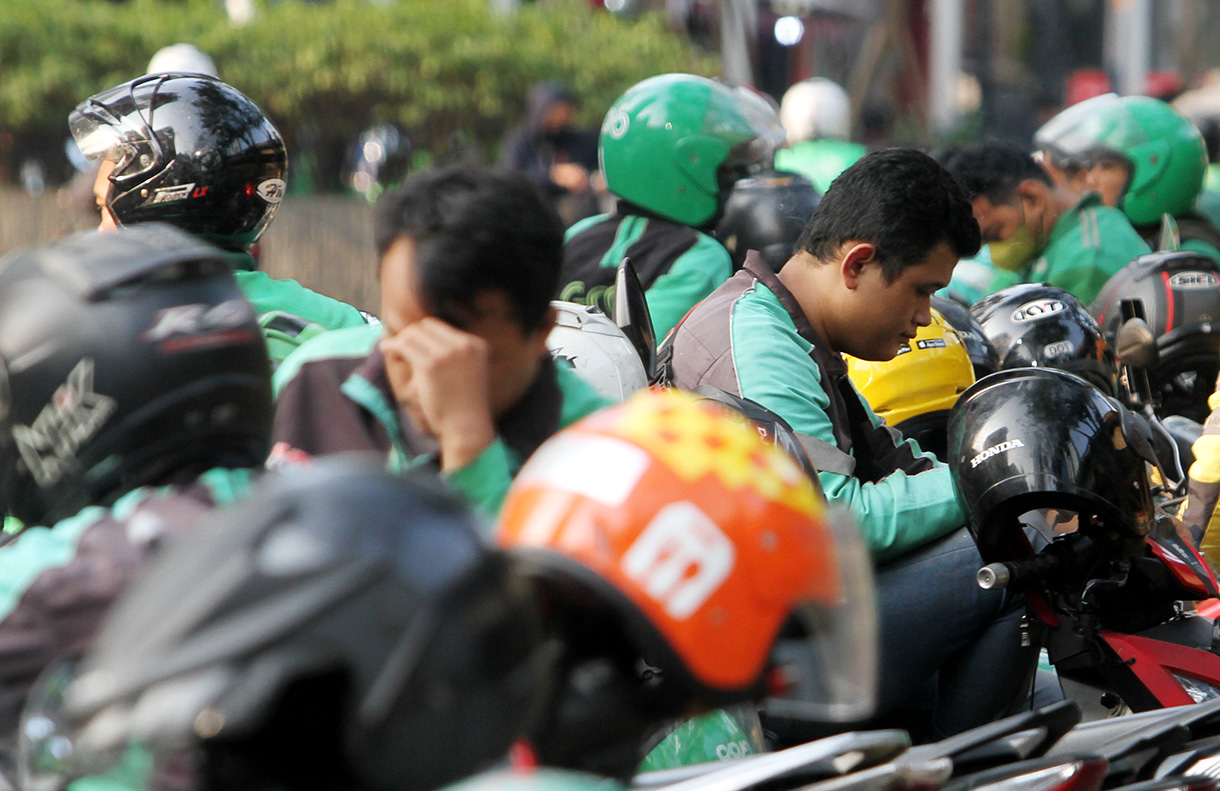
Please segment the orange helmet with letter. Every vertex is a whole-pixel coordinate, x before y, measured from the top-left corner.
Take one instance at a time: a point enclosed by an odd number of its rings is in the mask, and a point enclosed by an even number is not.
[[[779,713],[792,706],[823,719],[854,719],[871,711],[875,681],[875,620],[868,553],[854,525],[844,517],[833,518],[806,475],[786,453],[763,440],[744,420],[713,404],[680,392],[643,391],[619,406],[595,414],[546,441],[518,475],[501,512],[498,541],[520,555],[544,587],[550,582],[613,614],[640,657],[680,684],[691,699],[711,707],[763,696],[765,687],[785,687],[768,702]]]

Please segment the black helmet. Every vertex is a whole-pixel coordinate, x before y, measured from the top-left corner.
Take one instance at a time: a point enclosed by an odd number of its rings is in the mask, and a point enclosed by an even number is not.
[[[971,360],[976,380],[1000,370],[999,357],[994,346],[984,332],[983,327],[966,306],[951,298],[935,295],[931,299],[931,307],[937,310],[945,320],[958,334]]]
[[[1057,368],[1077,374],[1110,395],[1117,393],[1117,373],[1113,355],[1096,322],[1077,298],[1066,291],[1043,283],[1011,285],[976,302],[970,309],[996,350],[1002,370],[1027,366]]]
[[[1122,321],[1120,305],[1123,299],[1140,299],[1146,320],[1157,339],[1157,363],[1148,370],[1149,380],[1160,407],[1159,413],[1182,415],[1203,423],[1210,411],[1207,401],[1213,391],[1220,368],[1220,267],[1208,257],[1189,251],[1160,251],[1138,257],[1109,279],[1090,309],[1111,345]]]
[[[950,413],[948,464],[957,484],[956,491],[986,562],[1014,559],[1022,554],[1020,531],[1012,528],[1011,520],[1037,508],[1063,509],[1100,517],[1107,531],[1135,539],[1147,534],[1155,517],[1145,463],[1157,463],[1145,422],[1079,377],[1055,369],[1025,368],[1000,372],[981,380],[966,391]]]
[[[821,197],[811,181],[800,175],[783,171],[771,170],[736,181],[729,195],[723,216],[716,226],[714,235],[730,252],[734,270],[742,267],[748,250],[758,250],[771,269],[778,271],[793,253],[797,241]]]
[[[286,152],[280,133],[251,100],[219,79],[199,74],[149,74],[95,95],[78,105],[68,118],[72,134],[85,157],[116,161],[106,205],[121,226],[151,221],[165,221],[230,249],[244,249],[255,242],[274,216],[285,190]]]
[[[149,744],[155,764],[179,761],[193,749],[211,788],[244,787],[242,781],[222,774],[238,760],[259,765],[268,787],[350,787],[425,791],[463,777],[505,755],[539,708],[553,654],[546,646],[531,589],[505,555],[480,536],[487,528],[432,475],[397,476],[366,459],[321,460],[272,480],[249,500],[215,518],[157,559],[122,598],[65,696],[63,721],[76,725],[74,747],[88,760],[131,739]]]
[[[0,267],[0,501],[26,524],[51,524],[91,504],[105,504],[136,486],[161,482],[179,471],[217,466],[259,466],[266,455],[272,417],[269,363],[253,310],[242,295],[220,250],[161,223],[107,233],[86,232],[4,256]]]

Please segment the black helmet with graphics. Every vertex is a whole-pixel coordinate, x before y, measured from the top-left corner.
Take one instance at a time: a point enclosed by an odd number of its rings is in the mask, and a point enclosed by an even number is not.
[[[1110,395],[1117,393],[1117,372],[1113,355],[1096,322],[1079,300],[1067,291],[1042,283],[1027,283],[1002,289],[976,302],[970,310],[997,352],[1001,370],[1030,366],[1062,369],[1078,375]]]
[[[202,74],[162,73],[143,76],[102,92],[80,103],[69,116],[70,130],[85,157],[115,162],[105,203],[119,225],[156,221],[169,223],[230,249],[244,249],[256,241],[274,216],[285,190],[286,152],[282,136],[253,101],[219,79]]]
[[[1220,370],[1220,267],[1209,257],[1190,251],[1158,251],[1138,257],[1110,278],[1090,308],[1111,346],[1122,323],[1121,302],[1126,299],[1138,299],[1142,304],[1145,318],[1156,339],[1157,361],[1147,372],[1161,415],[1177,414],[1203,423],[1210,412],[1208,402]]]
[[[0,258],[0,505],[27,524],[52,524],[92,504],[106,504],[136,486],[161,483],[183,470],[203,471],[212,466],[259,466],[266,455],[272,415],[269,363],[252,307],[244,298],[221,251],[173,227],[155,223],[104,234],[89,231]]]

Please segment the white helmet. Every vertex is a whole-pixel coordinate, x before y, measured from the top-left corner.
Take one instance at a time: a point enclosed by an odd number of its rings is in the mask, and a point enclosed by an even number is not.
[[[600,394],[616,402],[622,402],[632,393],[648,386],[645,369],[637,351],[625,334],[599,308],[561,301],[552,301],[551,305],[557,312],[556,324],[549,334],[545,344],[558,364],[568,364]]]
[[[782,99],[780,113],[781,122],[787,132],[788,142],[792,144],[820,138],[826,138],[846,140],[850,135],[851,110],[848,94],[839,84],[824,78],[810,78],[792,85],[785,93]]]
[[[164,47],[156,52],[148,64],[147,74],[172,73],[197,73],[219,78],[218,72],[212,59],[208,55],[189,43],[179,43]]]

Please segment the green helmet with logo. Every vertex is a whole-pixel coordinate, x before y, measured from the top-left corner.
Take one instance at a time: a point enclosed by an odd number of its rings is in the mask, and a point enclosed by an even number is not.
[[[651,77],[633,86],[615,101],[605,117],[600,133],[599,156],[608,189],[622,199],[671,220],[696,228],[705,226],[715,220],[732,185],[753,164],[760,161],[783,140],[783,131],[774,110],[761,101],[751,101],[744,88],[735,89],[709,79],[689,74],[669,74]]]
[[[1206,147],[1200,133],[1193,123],[1165,102],[1145,96],[1124,96],[1098,102],[1095,111],[1077,115],[1072,124],[1059,124],[1050,136],[1043,133],[1056,122],[1054,118],[1037,135],[1038,143],[1048,143],[1069,157],[1090,162],[1107,155],[1120,157],[1130,169],[1129,181],[1119,206],[1135,226],[1157,223],[1163,214],[1178,215],[1191,210],[1201,189],[1207,165]]]

